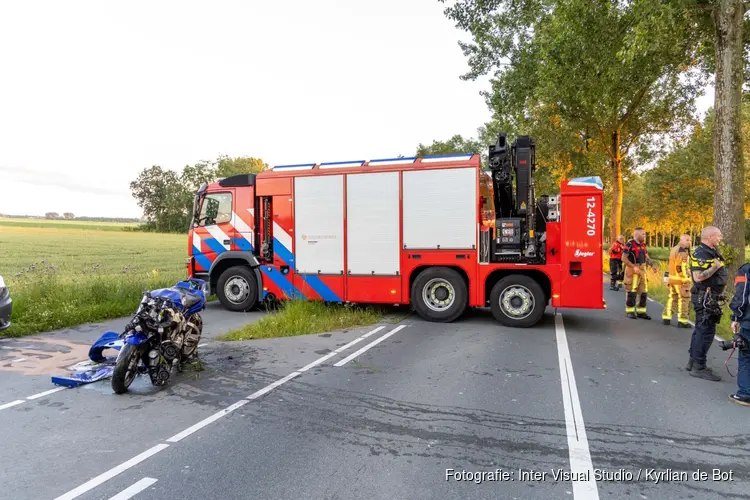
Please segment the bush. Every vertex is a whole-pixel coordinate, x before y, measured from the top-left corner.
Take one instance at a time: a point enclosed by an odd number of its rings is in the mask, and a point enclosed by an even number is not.
[[[2,332],[2,336],[16,337],[98,321],[131,315],[135,312],[144,290],[173,286],[182,276],[168,274],[159,276],[159,273],[125,273],[121,276],[101,275],[87,275],[74,279],[56,275],[53,270],[46,272],[35,273],[33,279],[17,280],[11,290],[13,302],[12,323],[10,328]]]
[[[340,304],[326,304],[318,301],[290,300],[281,303],[278,311],[263,317],[258,321],[223,335],[219,340],[231,341],[292,336],[326,332],[369,325],[380,321],[384,315],[379,309],[372,307],[363,307]]]

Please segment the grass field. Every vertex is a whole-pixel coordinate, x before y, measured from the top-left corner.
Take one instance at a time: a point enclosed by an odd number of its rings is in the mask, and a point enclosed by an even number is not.
[[[5,227],[16,227],[37,228],[46,229],[50,228],[67,229],[98,230],[107,231],[122,231],[131,228],[135,228],[139,225],[136,223],[99,222],[91,221],[77,221],[73,220],[69,221],[61,220],[33,219],[0,218],[0,231]]]
[[[144,290],[171,285],[186,276],[184,260],[187,255],[187,235],[132,232],[121,230],[126,224],[90,222],[36,221],[9,222],[3,218],[0,222],[0,272],[9,287],[13,300],[12,326],[0,335],[5,336],[19,336],[132,314]]]

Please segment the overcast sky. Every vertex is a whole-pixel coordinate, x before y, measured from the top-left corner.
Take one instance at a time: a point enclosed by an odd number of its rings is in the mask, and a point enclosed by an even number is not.
[[[459,78],[468,68],[457,41],[465,38],[442,13],[444,5],[435,0],[383,0],[376,2],[287,0],[283,2],[239,1],[134,1],[118,3],[95,1],[0,1],[0,182],[0,213],[25,214],[72,211],[77,215],[139,217],[141,211],[130,195],[128,183],[143,169],[155,164],[174,169],[222,154],[259,156],[271,164],[357,160],[413,154],[418,144],[459,134],[469,137],[491,117],[480,94],[487,82],[463,82]],[[698,107],[703,110],[713,103],[711,90]]]

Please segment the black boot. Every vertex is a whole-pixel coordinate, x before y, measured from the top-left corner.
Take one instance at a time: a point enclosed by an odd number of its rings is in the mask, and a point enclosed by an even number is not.
[[[637,317],[635,313],[627,313],[627,317],[631,319],[637,319]]]
[[[667,319],[663,319],[663,325],[667,325],[667,326],[671,324],[671,320]]]
[[[692,369],[689,374],[694,377],[703,379],[711,381],[720,381],[721,377],[715,374],[709,369],[704,365],[693,363]]]
[[[638,313],[637,316],[637,318],[649,320],[653,319],[646,313]]]
[[[689,329],[690,327],[691,326],[687,323],[683,323],[679,322],[677,327],[680,328],[685,328]]]

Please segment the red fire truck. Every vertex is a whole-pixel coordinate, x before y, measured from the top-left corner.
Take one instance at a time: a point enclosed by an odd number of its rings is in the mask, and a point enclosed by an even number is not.
[[[479,154],[282,165],[261,173],[232,176],[201,187],[195,197],[194,218],[189,237],[188,275],[206,280],[225,308],[234,311],[250,310],[263,302],[299,298],[321,301],[378,304],[411,304],[418,314],[429,321],[451,322],[471,307],[489,307],[497,321],[508,326],[529,327],[539,322],[546,308],[606,308],[602,293],[602,183],[598,177],[578,178],[562,182],[559,195],[536,197],[534,190],[535,144],[530,136],[519,136],[512,145],[503,132],[489,149],[489,170],[483,171]],[[481,195],[479,185],[488,181],[492,187],[491,200]],[[485,223],[489,209],[495,224]]]

